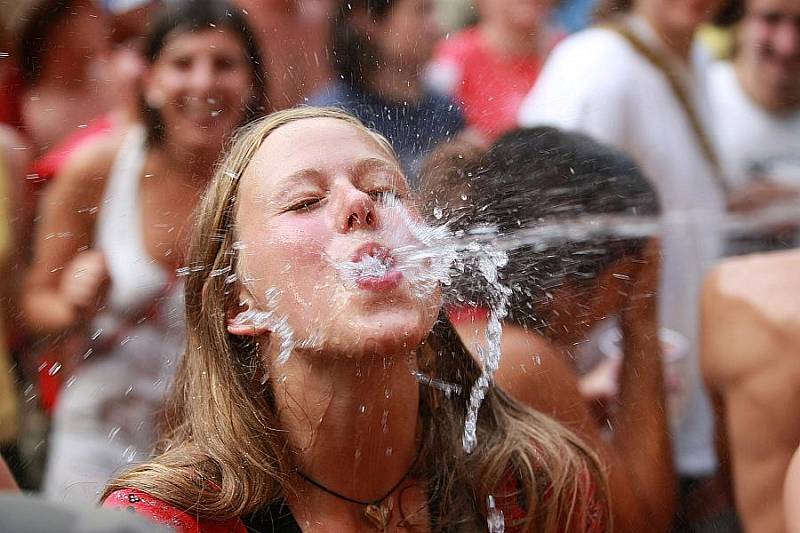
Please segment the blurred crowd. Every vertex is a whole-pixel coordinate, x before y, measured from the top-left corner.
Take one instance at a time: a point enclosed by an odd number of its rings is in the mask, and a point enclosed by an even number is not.
[[[800,81],[800,2],[796,0],[165,0],[0,0],[0,281],[3,339],[0,361],[0,450],[12,473],[5,482],[61,502],[92,504],[119,471],[148,457],[158,439],[158,412],[185,344],[183,275],[199,265],[187,264],[186,251],[194,210],[234,131],[253,118],[298,105],[341,106],[391,141],[426,217],[464,230],[485,224],[508,236],[524,226],[571,224],[589,217],[617,217],[642,229],[658,220],[658,237],[590,234],[547,248],[523,246],[511,253],[503,277],[514,290],[496,383],[519,400],[561,422],[587,441],[605,464],[616,532],[800,532],[800,459],[789,469],[800,442],[800,424],[790,407],[800,395],[800,252]],[[451,320],[468,346],[481,336],[487,321],[480,295],[463,286],[463,298],[449,310]]]

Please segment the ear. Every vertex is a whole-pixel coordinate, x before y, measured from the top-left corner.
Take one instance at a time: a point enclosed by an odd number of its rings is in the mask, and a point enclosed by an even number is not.
[[[250,294],[244,294],[240,296],[239,303],[236,308],[229,311],[226,320],[226,329],[231,335],[256,337],[266,335],[270,332],[269,327],[271,313],[265,312],[258,309]]]

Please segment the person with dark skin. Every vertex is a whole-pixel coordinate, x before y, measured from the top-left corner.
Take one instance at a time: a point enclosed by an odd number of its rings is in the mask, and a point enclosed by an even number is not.
[[[633,239],[599,235],[582,241],[556,243],[539,250],[527,245],[508,253],[508,264],[499,272],[503,283],[514,289],[510,299],[510,314],[503,326],[502,357],[496,377],[497,384],[518,400],[552,416],[585,438],[601,457],[609,472],[609,487],[616,532],[669,531],[672,518],[675,485],[667,426],[666,406],[655,313],[659,255],[658,241],[646,238]],[[422,175],[422,194],[430,209],[448,213],[457,229],[492,227],[500,238],[545,223],[555,224],[584,216],[657,216],[659,211],[654,191],[630,159],[584,136],[548,128],[513,130],[499,139],[486,154],[464,143],[447,147],[429,160]],[[613,412],[598,412],[597,398],[582,397],[581,384],[574,370],[574,352],[601,318],[619,315],[623,354]],[[464,313],[463,307],[453,312],[468,319],[454,321],[459,334],[474,354],[485,340],[486,316],[478,312]],[[485,305],[469,286],[461,288],[456,280],[459,299],[480,307]],[[611,427],[609,439],[600,435]]]

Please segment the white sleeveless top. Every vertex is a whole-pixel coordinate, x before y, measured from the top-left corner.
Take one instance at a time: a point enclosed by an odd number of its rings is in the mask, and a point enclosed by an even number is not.
[[[174,361],[183,348],[184,328],[182,283],[177,282],[175,276],[162,266],[148,254],[143,238],[139,198],[140,182],[144,178],[144,165],[146,158],[145,129],[141,126],[133,126],[126,136],[111,169],[100,210],[93,247],[104,252],[111,281],[105,308],[95,318],[90,332],[95,350],[101,352],[90,355],[95,357],[124,356],[134,374],[146,370],[138,365],[145,363],[150,371],[155,371]]]

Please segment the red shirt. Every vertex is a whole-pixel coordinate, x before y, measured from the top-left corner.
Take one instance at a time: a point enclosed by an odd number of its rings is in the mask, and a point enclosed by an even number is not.
[[[490,141],[517,126],[517,112],[524,98],[532,88],[540,72],[544,58],[537,54],[513,56],[502,55],[489,48],[477,26],[462,31],[440,42],[436,49],[429,73],[429,79],[435,87],[451,95],[462,108],[468,125],[478,130]],[[556,40],[549,44],[555,45]]]
[[[110,494],[103,504],[104,507],[124,509],[138,514],[155,522],[172,528],[179,533],[247,533],[247,529],[241,519],[235,518],[224,521],[215,521],[207,519],[200,519],[189,512],[180,510],[156,498],[135,489],[121,489]],[[517,500],[518,486],[514,476],[509,476],[503,486],[497,492],[495,506],[504,514],[505,529],[506,533],[522,533],[521,523],[526,518],[526,512]],[[588,520],[583,529],[583,533],[600,533],[608,530],[602,508],[596,496],[596,489],[587,470],[582,478],[583,482],[590,483],[588,494]],[[543,496],[547,499],[547,493]]]

